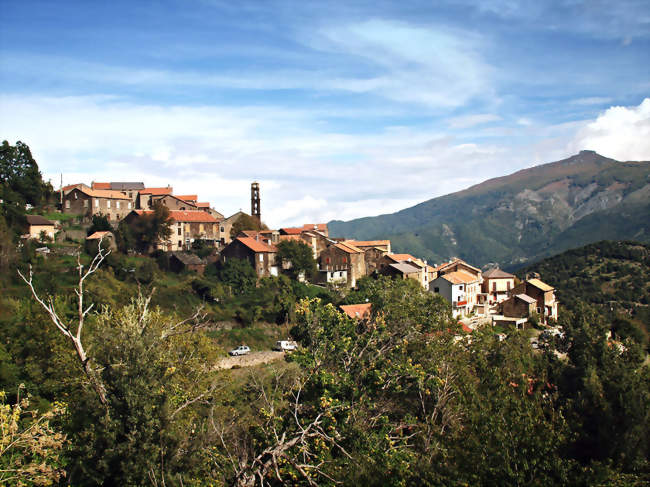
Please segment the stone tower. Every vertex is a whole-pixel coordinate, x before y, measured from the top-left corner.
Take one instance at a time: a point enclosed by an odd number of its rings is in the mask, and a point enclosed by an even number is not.
[[[256,217],[260,223],[261,221],[260,196],[259,184],[260,183],[254,182],[251,185],[251,216]]]

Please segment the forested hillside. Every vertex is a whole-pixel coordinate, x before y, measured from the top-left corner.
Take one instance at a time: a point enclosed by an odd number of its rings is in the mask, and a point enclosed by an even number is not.
[[[531,261],[581,245],[604,239],[629,239],[650,242],[650,162],[617,162],[589,150],[567,159],[523,170],[508,176],[490,180],[462,191],[430,200],[393,214],[359,219],[347,222],[335,221],[328,223],[331,235],[364,240],[390,238],[396,252],[407,252],[438,263],[455,255],[479,266],[494,262],[505,266]]]
[[[622,241],[602,241],[562,253],[548,258],[519,270],[517,274],[522,278],[529,272],[537,272],[544,276],[544,280],[555,287],[557,298],[568,310],[575,310],[578,303],[584,302],[595,306],[600,312],[614,323],[614,329],[626,336],[638,329],[645,335],[646,344],[650,325],[650,245],[637,242]]]

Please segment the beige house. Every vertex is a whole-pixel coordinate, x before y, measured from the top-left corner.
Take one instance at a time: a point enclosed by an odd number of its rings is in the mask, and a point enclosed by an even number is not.
[[[480,282],[476,274],[468,272],[463,268],[441,274],[429,284],[429,290],[435,293],[440,294],[452,304],[452,313],[454,317],[467,316],[471,314],[477,304],[480,290]]]
[[[515,276],[501,270],[502,269],[495,268],[487,271],[482,274],[483,279],[482,286],[482,291],[487,297],[488,304],[494,304],[499,303],[507,299],[511,290],[515,285]]]
[[[52,240],[55,238],[55,225],[54,223],[39,215],[26,215],[28,230],[28,237],[34,239],[39,239],[44,236]]]

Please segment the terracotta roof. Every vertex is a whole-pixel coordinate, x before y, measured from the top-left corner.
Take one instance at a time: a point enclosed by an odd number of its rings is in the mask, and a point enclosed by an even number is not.
[[[383,240],[363,241],[351,240],[347,240],[344,242],[348,242],[357,247],[368,247],[389,246],[390,244],[390,240]]]
[[[472,333],[473,331],[473,329],[472,329],[466,325],[467,324],[461,322],[461,326],[463,331],[467,333]]]
[[[525,294],[517,294],[515,297],[524,301],[530,304],[535,303],[536,303],[536,300],[533,298]]]
[[[92,182],[91,185],[91,189],[96,190],[111,190],[111,183],[109,182]]]
[[[288,235],[280,235],[279,237],[280,241],[289,241],[293,240],[298,241],[303,241],[302,237],[299,235],[292,234]]]
[[[461,264],[466,266],[475,271],[480,273],[482,271],[481,270],[469,264],[461,259],[457,258],[453,258],[450,262],[446,262],[439,265],[434,269],[439,270],[437,271],[442,270],[446,268],[455,264]]]
[[[305,229],[296,227],[292,227],[290,228],[282,228],[279,230],[285,233],[285,234],[292,235],[299,235]]]
[[[267,252],[272,253],[277,252],[277,248],[275,246],[266,244],[267,243],[260,242],[253,238],[249,237],[238,237],[236,240],[240,242],[250,249],[257,253],[262,252]]]
[[[195,202],[198,200],[198,196],[196,195],[175,195],[176,198],[186,201]]]
[[[554,290],[554,288],[545,283],[538,279],[528,279],[527,282],[537,288],[545,292]]]
[[[220,221],[208,213],[204,211],[198,210],[189,210],[185,211],[171,210],[170,212],[170,216],[174,221],[179,222],[187,222],[210,223],[217,223]]]
[[[409,254],[402,254],[390,253],[392,254],[387,254],[387,257],[398,262],[412,260],[412,261],[416,260],[416,258]]]
[[[110,234],[112,235],[112,232],[108,231],[97,231],[92,234],[85,239],[88,240],[99,240]]]
[[[323,223],[319,223],[321,224],[304,224],[302,228],[302,230],[317,230],[322,232],[323,231],[327,231],[327,224]]]
[[[169,194],[171,195],[173,191],[173,187],[164,187],[162,188],[145,188],[139,191],[140,195],[141,194],[162,195]]]
[[[210,207],[210,203],[208,202],[195,202],[196,206],[200,208],[208,208]]]
[[[42,216],[38,215],[26,215],[26,219],[28,224],[31,225],[43,225],[54,226],[54,223],[50,221]]]
[[[86,187],[84,188],[89,188],[88,186],[83,183],[75,183],[77,184],[72,184],[64,186],[61,189],[61,191],[66,192],[76,188],[81,188]]]
[[[365,319],[371,317],[371,311],[372,303],[364,303],[360,304],[342,305],[340,306],[341,310],[351,318]]]
[[[344,242],[340,242],[334,245],[334,246],[345,252],[350,254],[359,253],[363,253],[363,251],[352,245]]]
[[[483,273],[483,277],[486,278],[492,279],[501,278],[509,278],[511,279],[515,277],[515,276],[506,272],[505,272],[498,268],[493,268]]]
[[[187,200],[185,200],[177,196],[170,194],[164,194],[162,195],[152,195],[152,199],[155,199],[155,201],[159,201],[164,199],[165,198],[172,198],[184,204],[191,205],[192,207],[196,207],[196,205],[191,202]]]
[[[98,198],[119,199],[126,200],[130,200],[130,198],[122,193],[118,191],[106,190],[94,189],[76,188],[80,191],[90,196]]]
[[[453,284],[465,284],[470,283],[478,281],[477,280],[476,276],[463,271],[455,271],[439,276]]]

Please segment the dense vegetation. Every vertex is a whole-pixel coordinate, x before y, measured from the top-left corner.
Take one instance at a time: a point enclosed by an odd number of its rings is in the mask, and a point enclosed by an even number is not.
[[[286,276],[258,280],[249,263],[230,259],[225,265],[209,265],[204,276],[168,272],[164,255],[138,256],[110,253],[105,260],[92,254],[68,255],[75,242],[47,243],[53,253],[47,258],[37,255],[28,241],[17,249],[13,226],[5,236],[13,245],[0,278],[0,421],[0,484],[11,485],[141,486],[288,485],[646,485],[649,481],[650,371],[640,339],[632,334],[621,339],[622,347],[613,347],[607,335],[613,324],[597,308],[576,299],[559,320],[567,335],[548,350],[533,351],[526,331],[511,330],[502,342],[491,329],[480,329],[466,336],[451,317],[449,304],[411,280],[361,278],[356,289],[346,294],[300,283]],[[215,367],[231,340],[256,339],[262,348],[289,331],[302,347],[271,365],[223,370]],[[337,303],[372,303],[372,318],[359,322],[338,311]],[[647,247],[629,246],[630,256],[647,256]]]
[[[566,309],[573,311],[584,302],[595,306],[599,314],[612,323],[612,331],[622,338],[633,336],[647,344],[650,324],[650,245],[637,242],[603,241],[579,248],[570,250],[521,269],[516,273],[522,278],[530,272],[538,272],[550,284],[556,288],[556,296]]]
[[[585,151],[568,159],[527,169],[505,177],[493,179],[459,192],[433,199],[393,214],[358,219],[348,222],[333,221],[328,224],[332,236],[363,239],[390,238],[395,252],[408,252],[437,263],[455,255],[479,266],[494,262],[505,266],[531,261],[575,247],[604,239],[630,239],[650,242],[650,201],[648,197],[650,185],[650,162],[618,162],[589,151]]]

